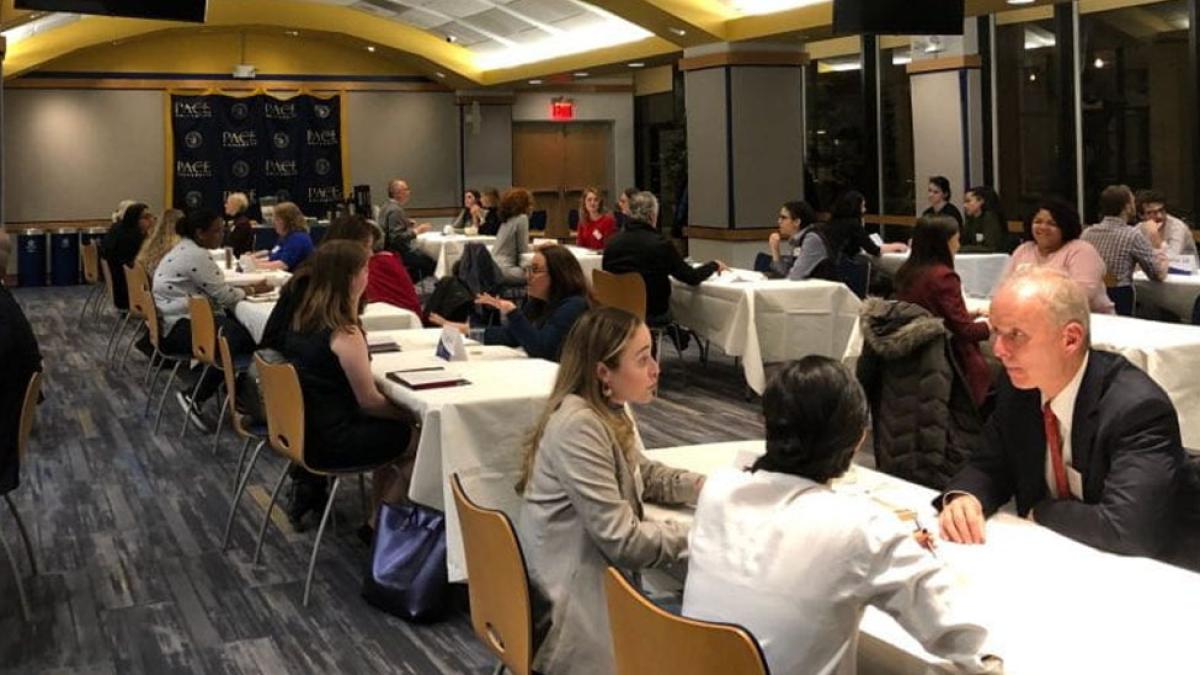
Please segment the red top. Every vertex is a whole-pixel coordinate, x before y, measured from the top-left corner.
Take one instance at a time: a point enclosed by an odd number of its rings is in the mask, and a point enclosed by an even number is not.
[[[374,254],[369,261],[369,274],[368,283],[365,293],[368,302],[382,302],[421,314],[421,306],[413,283],[406,269],[399,258],[393,252],[385,251]]]
[[[578,223],[577,232],[577,245],[586,248],[596,250],[603,250],[608,240],[617,230],[615,219],[611,213],[605,213],[595,220],[586,220],[586,211]]]
[[[990,331],[988,323],[974,320],[965,307],[960,277],[950,268],[940,264],[930,266],[902,292],[896,292],[896,299],[919,305],[935,316],[942,318],[945,326],[951,334],[951,346],[965,377],[975,404],[982,405],[990,384],[991,374],[978,343],[989,339]]]

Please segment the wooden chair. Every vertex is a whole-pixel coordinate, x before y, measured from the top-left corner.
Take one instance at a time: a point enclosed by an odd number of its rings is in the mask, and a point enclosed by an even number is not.
[[[150,290],[149,278],[141,264],[135,263],[132,267],[124,266],[123,270],[126,278],[128,297],[128,307],[126,318],[133,321],[131,325],[133,329],[117,369],[123,371],[130,353],[145,327],[144,322],[146,315],[146,305],[153,305],[153,297]],[[122,337],[122,332],[118,332],[117,342],[118,348]],[[137,320],[142,320],[144,324],[138,325]]]
[[[256,454],[266,440],[267,428],[260,424],[251,425],[247,423],[247,419],[237,410],[236,385],[237,368],[227,339],[223,334],[218,337],[219,366],[224,374],[224,386],[226,394],[223,401],[213,442],[212,453],[216,454],[219,448],[222,427],[228,410],[231,426],[239,438],[244,439],[234,478],[233,489],[236,490],[241,477],[242,467],[251,444],[257,440]]]
[[[80,252],[85,283],[92,286],[81,309],[80,318],[81,323],[86,317],[89,305],[95,306],[103,296],[104,286],[101,277],[98,248],[95,242],[89,242],[80,246]]]
[[[476,636],[498,659],[495,675],[506,669],[514,675],[528,675],[532,672],[533,646],[532,612],[526,563],[512,523],[502,511],[481,508],[467,497],[458,474],[453,474],[450,480],[459,519],[469,580],[468,586],[472,623]]]
[[[145,316],[145,324],[153,350],[147,368],[153,370],[149,383],[146,412],[148,412],[159,374],[166,364],[172,364],[171,372],[159,397],[154,427],[154,432],[158,433],[166,399],[171,390],[180,367],[190,362],[191,353],[165,353],[161,346],[161,326],[157,309],[148,290],[138,298]],[[143,271],[141,279],[146,279]]]
[[[109,360],[110,354],[113,350],[118,331],[123,328],[125,322],[127,311],[118,309],[118,314],[110,331],[105,352],[105,361]],[[115,293],[112,280],[113,276],[112,272],[107,260],[100,258],[100,264],[107,297],[109,302],[109,306],[115,307]],[[96,303],[98,307],[102,303]]]
[[[387,465],[391,460],[366,466],[332,470],[314,468],[306,462],[306,452],[304,401],[298,376],[294,367],[286,363],[269,363],[256,353],[255,362],[259,375],[268,428],[267,440],[272,449],[289,461],[289,466],[283,469],[274,487],[258,533],[252,564],[257,564],[261,554],[262,544],[270,517],[291,464],[297,464],[308,472],[333,478],[328,497],[312,549],[304,588],[303,605],[307,607],[310,595],[313,572],[323,533],[330,516],[341,478],[347,475],[359,475],[360,489],[365,511],[365,487],[361,478],[364,473]],[[259,455],[260,444],[246,466],[234,496],[224,535],[222,550],[226,550],[236,509]]]
[[[765,675],[769,672],[761,649],[754,637],[740,626],[695,620],[669,613],[650,602],[615,568],[609,567],[606,573],[605,586],[617,675],[640,675],[646,673],[661,675]]]
[[[192,359],[203,366],[201,374],[192,390],[189,401],[194,400],[202,382],[213,367],[220,368],[215,359],[217,332],[216,323],[212,307],[207,298],[199,296],[189,297],[189,311],[192,351]],[[185,435],[190,421],[190,415],[183,415],[180,436],[181,440]]]
[[[619,274],[610,273],[600,269],[593,269],[592,291],[599,305],[622,309],[635,315],[644,322],[646,321],[646,307],[647,303],[645,282],[641,274],[636,272]],[[661,348],[668,326],[648,326],[652,334],[655,355],[661,356]],[[684,330],[678,326],[676,330]]]
[[[23,461],[28,449],[28,438],[32,428],[41,386],[42,372],[34,372],[27,385],[21,409],[17,438],[18,448],[18,457]],[[27,530],[9,493],[5,492],[4,499],[17,524],[26,552],[33,575],[37,575],[38,571],[33,550]],[[11,567],[15,579],[23,616],[27,622],[30,618],[30,610],[16,558],[6,540],[0,537]]]

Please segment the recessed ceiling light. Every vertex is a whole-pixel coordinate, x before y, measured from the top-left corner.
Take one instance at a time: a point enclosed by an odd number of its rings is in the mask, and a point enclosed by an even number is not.
[[[456,36],[447,34],[445,38],[447,42],[452,43],[456,43],[458,39]]]
[[[367,45],[366,47],[366,51],[374,53],[376,51],[376,47],[373,45]]]
[[[577,78],[584,78],[589,76],[590,74],[587,72],[579,71],[581,72],[575,72],[574,71],[573,76]]]
[[[678,28],[670,27],[668,31],[677,36],[681,36],[681,37],[686,35],[686,30]]]
[[[446,78],[446,74],[440,71],[434,72],[437,77],[442,79]]]
[[[294,30],[289,30],[285,31],[286,35],[294,37],[299,35],[298,31]]]
[[[628,64],[628,67],[633,68],[643,68],[646,64],[642,62],[632,62]]]
[[[532,79],[527,82],[531,85],[539,85],[543,83],[543,80],[539,79]]]
[[[1035,2],[1035,0],[1007,0],[1007,4],[1012,5],[1024,5],[1031,4]]]

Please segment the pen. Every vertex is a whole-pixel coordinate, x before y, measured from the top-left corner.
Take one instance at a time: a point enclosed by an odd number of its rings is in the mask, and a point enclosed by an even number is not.
[[[920,545],[931,553],[935,559],[940,559],[935,549],[933,538],[929,531],[922,526],[918,518],[914,512],[913,519],[915,530],[915,537],[919,545]]]

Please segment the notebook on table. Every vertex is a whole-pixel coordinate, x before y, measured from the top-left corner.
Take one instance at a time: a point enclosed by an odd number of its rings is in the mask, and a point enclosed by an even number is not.
[[[419,390],[469,385],[469,381],[441,366],[433,366],[418,368],[406,369],[388,372],[385,376],[390,380],[414,390]]]
[[[401,347],[393,338],[385,336],[376,337],[368,334],[367,339],[368,350],[369,354],[377,354],[397,352],[403,351]]]

